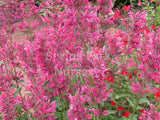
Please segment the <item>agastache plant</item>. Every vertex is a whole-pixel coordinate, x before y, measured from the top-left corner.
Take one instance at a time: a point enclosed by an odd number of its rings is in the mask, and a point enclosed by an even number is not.
[[[23,119],[50,120],[62,119],[81,120],[94,119],[92,120],[107,119],[125,119],[125,117],[131,120],[137,118],[141,119],[156,120],[160,119],[158,107],[160,94],[159,96],[160,56],[159,48],[160,28],[157,28],[156,32],[147,27],[146,16],[146,12],[137,12],[135,13],[130,10],[131,5],[123,8],[128,15],[128,19],[122,21],[125,30],[120,29],[114,34],[109,33],[107,30],[109,26],[117,26],[116,22],[122,19],[121,12],[117,9],[112,17],[109,14],[113,6],[111,0],[97,0],[96,5],[86,0],[45,0],[37,7],[34,0],[3,0],[5,4],[0,9],[2,10],[0,17],[3,22],[1,26],[0,41],[0,117],[5,120]],[[25,35],[25,40],[16,40],[12,38],[16,29]],[[144,111],[139,114],[139,110]]]

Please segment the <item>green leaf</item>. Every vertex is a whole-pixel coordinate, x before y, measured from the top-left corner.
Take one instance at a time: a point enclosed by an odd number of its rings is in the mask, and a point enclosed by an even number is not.
[[[46,114],[42,116],[40,117],[43,118],[44,118],[49,116],[53,113],[48,113],[50,114]]]
[[[0,66],[3,62],[4,61],[0,61]]]
[[[107,114],[113,114],[117,112],[118,111],[112,110],[108,110],[109,113]]]
[[[62,105],[61,100],[57,100],[56,107],[57,108],[60,110],[64,109],[63,108]]]
[[[37,120],[37,119],[32,117],[32,120]]]
[[[32,94],[28,93],[26,93],[27,95],[32,96]]]
[[[105,117],[105,120],[117,120],[117,117],[109,115],[106,119]],[[118,120],[119,120],[119,119],[118,118]]]
[[[136,110],[140,110],[145,109],[143,107],[139,106],[137,106]]]
[[[21,119],[24,120],[28,120],[29,118],[28,114],[25,112],[22,117]]]
[[[74,34],[76,35],[78,31],[78,28],[76,28]]]
[[[123,116],[121,116],[123,117],[117,120],[138,120],[137,118],[138,118],[137,114],[134,115],[132,119],[131,119],[132,113],[131,115],[130,113],[129,118],[127,118]]]
[[[91,75],[90,74],[89,78],[92,85],[94,81]]]
[[[46,88],[47,90],[46,86],[51,83],[50,82],[50,81],[46,81],[43,86],[45,90]]]
[[[20,92],[22,88],[18,87],[20,88],[17,88],[16,92],[14,93],[14,97],[18,97],[17,96]]]
[[[19,82],[24,82],[24,80],[19,80]]]
[[[130,94],[119,94],[121,95],[117,95],[116,94],[115,99],[119,99],[119,98],[128,96],[131,97]]]
[[[138,115],[136,114],[135,114],[132,119],[133,120],[138,120],[137,117],[138,119]],[[130,114],[129,118],[131,119],[132,114]],[[127,118],[126,120],[128,120]],[[125,120],[125,119],[124,118],[124,120]]]
[[[45,9],[43,9],[38,12],[40,13],[44,13],[45,11]]]
[[[128,98],[126,98],[129,103],[132,107],[135,106],[135,105],[134,101]]]
[[[64,7],[62,7],[58,10],[61,11],[65,10],[64,9]]]
[[[52,92],[56,91],[54,90],[56,89],[47,88],[45,89]]]
[[[17,85],[12,85],[12,87],[13,87],[17,89],[18,89]]]
[[[50,83],[50,81],[46,81],[43,86],[45,90],[47,90],[53,92],[56,90],[49,88],[47,88],[48,83],[49,85]]]
[[[19,111],[23,108],[22,107],[21,105],[15,105],[16,110]]]
[[[61,118],[61,112],[56,112],[54,116],[51,117],[54,117]]]
[[[95,2],[94,2],[92,6],[98,5],[97,1]]]
[[[147,105],[150,105],[150,101],[146,98],[142,98],[139,100],[139,104],[142,104],[147,103]]]
[[[53,97],[50,98],[50,103],[52,103],[55,99],[54,95]]]

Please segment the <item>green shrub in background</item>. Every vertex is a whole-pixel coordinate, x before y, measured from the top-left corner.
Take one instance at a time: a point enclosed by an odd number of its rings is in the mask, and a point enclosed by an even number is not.
[[[116,0],[114,7],[115,8],[121,9],[122,7],[126,5],[130,5],[130,0]]]
[[[147,17],[148,25],[151,26],[156,25],[154,26],[160,27],[160,0],[155,0],[151,3],[150,1],[146,1],[144,0],[143,3],[143,7],[144,5],[143,9],[147,12]]]

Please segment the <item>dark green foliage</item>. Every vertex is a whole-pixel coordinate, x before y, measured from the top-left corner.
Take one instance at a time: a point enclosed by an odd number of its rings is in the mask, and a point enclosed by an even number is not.
[[[130,0],[116,0],[114,7],[114,8],[118,8],[119,9],[126,5],[130,5]]]

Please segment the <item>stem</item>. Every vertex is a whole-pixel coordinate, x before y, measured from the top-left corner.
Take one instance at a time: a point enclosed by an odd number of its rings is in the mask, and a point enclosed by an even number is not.
[[[100,110],[99,108],[100,114],[100,120],[104,120],[102,118],[102,106],[100,102]]]
[[[86,58],[87,61],[88,59],[87,52],[87,48],[86,44],[84,40],[83,34],[81,29],[80,28],[80,32],[82,39],[82,40],[84,47],[84,51]],[[80,16],[80,10],[78,10],[78,19],[79,21],[81,17]]]
[[[19,93],[22,101],[22,103],[24,106],[25,111],[28,113],[28,111],[29,111],[26,107],[22,96],[21,89]],[[16,72],[16,68],[14,66],[14,71],[16,79],[15,80],[18,90],[20,87],[18,84],[18,81]]]
[[[12,37],[10,37],[11,46],[11,50],[13,48],[13,44]],[[8,25],[9,33],[10,36],[11,34],[11,27],[12,26]]]
[[[139,99],[140,99],[138,95],[137,98],[136,104],[134,108],[133,113],[130,119],[131,120],[132,120],[134,115],[136,111],[136,109],[138,105]]]

